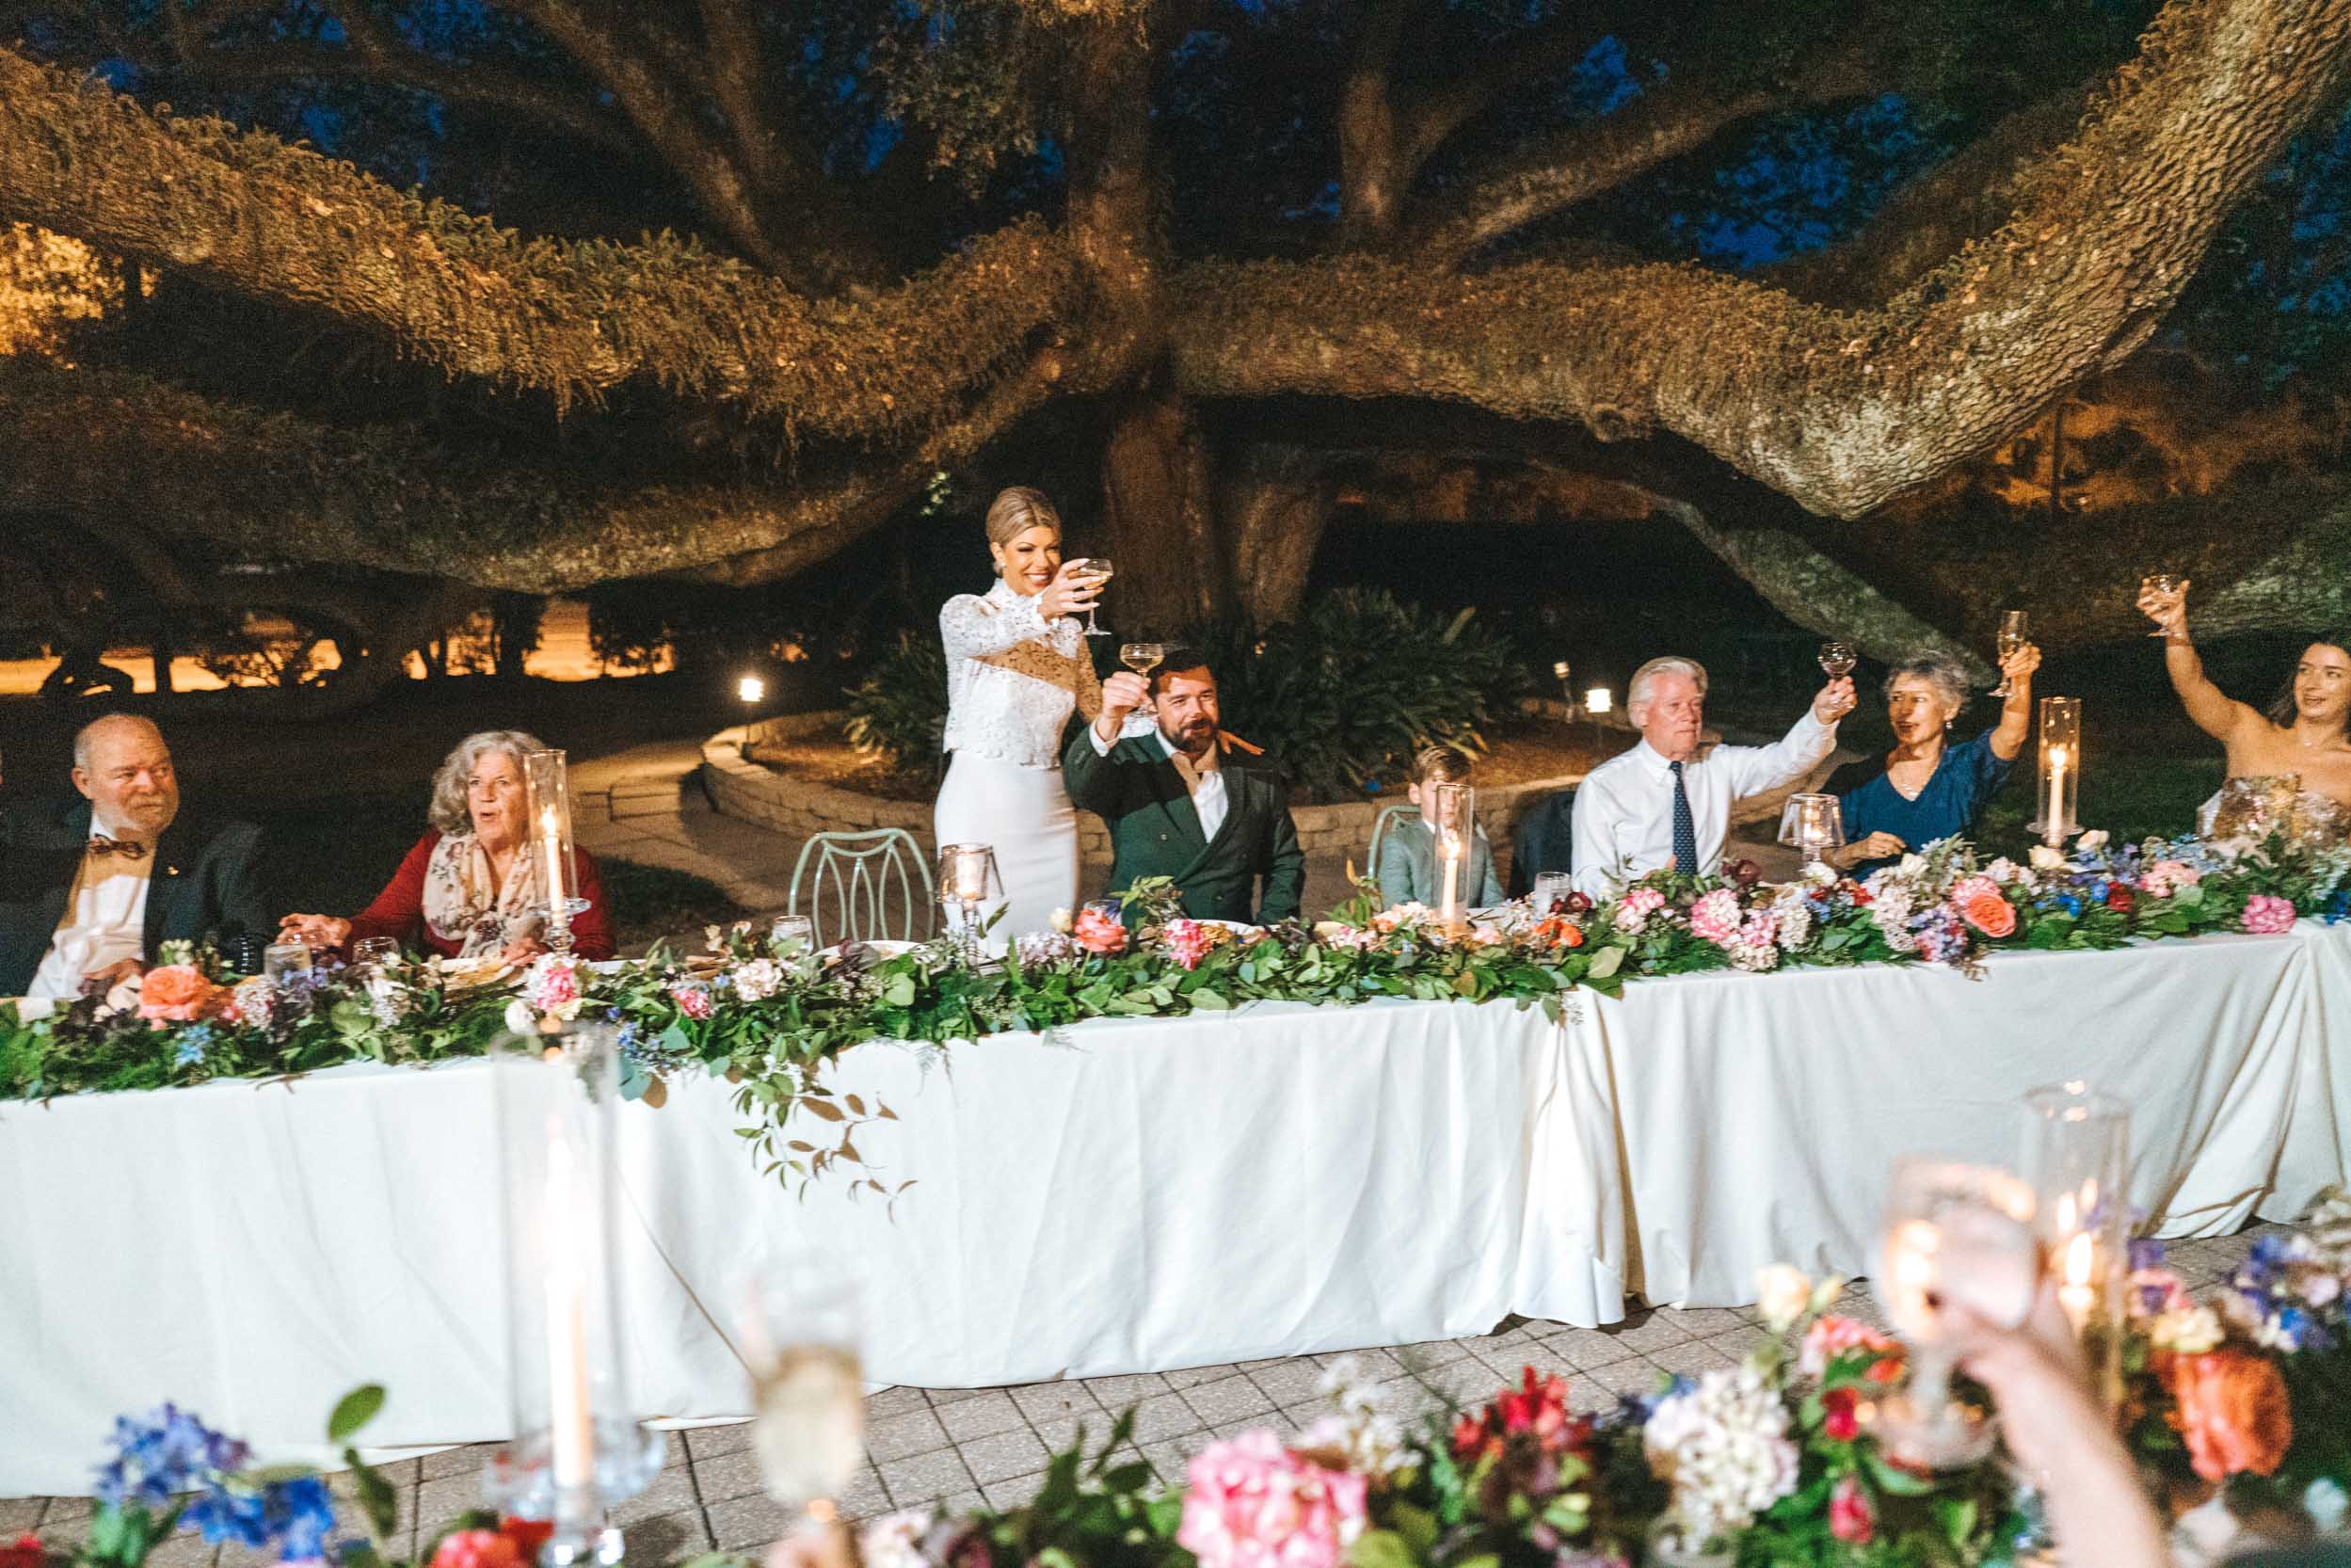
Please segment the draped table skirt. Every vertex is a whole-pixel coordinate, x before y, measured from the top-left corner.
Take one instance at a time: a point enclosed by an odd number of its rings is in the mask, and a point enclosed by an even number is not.
[[[837,1178],[796,1196],[759,1175],[740,1147],[726,1085],[682,1076],[664,1109],[622,1108],[621,1291],[634,1400],[642,1415],[688,1418],[745,1415],[744,1381],[722,1323],[741,1273],[769,1242],[833,1248],[865,1276],[870,1378],[953,1387],[1131,1372],[1481,1334],[1511,1312],[1594,1325],[1621,1318],[1627,1294],[1687,1306],[1744,1304],[1763,1262],[1863,1272],[1890,1160],[1913,1149],[2013,1160],[2024,1089],[2080,1075],[2135,1105],[2134,1197],[2164,1235],[2204,1235],[2299,1213],[2321,1185],[2343,1178],[2351,1112],[2351,929],[2304,925],[2290,938],[2205,937],[2101,954],[2000,954],[1980,984],[1945,970],[1886,968],[1639,982],[1617,1000],[1576,994],[1563,1024],[1503,1004],[1269,1005],[1184,1020],[1124,1020],[937,1048],[869,1045],[839,1063],[832,1081],[897,1112],[856,1135],[877,1180],[913,1183],[890,1205]],[[506,1347],[488,1069],[465,1061],[421,1071],[350,1065],[301,1080],[0,1105],[0,1495],[82,1489],[116,1414],[174,1400],[278,1456],[312,1456],[328,1404],[352,1384],[386,1381],[392,1399],[369,1435],[388,1445],[478,1441],[504,1435]]]

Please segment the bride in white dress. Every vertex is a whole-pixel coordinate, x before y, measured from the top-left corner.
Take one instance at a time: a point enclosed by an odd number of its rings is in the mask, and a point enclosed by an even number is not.
[[[1103,579],[1075,576],[1062,562],[1059,516],[1040,490],[1018,486],[1001,491],[987,510],[985,529],[1000,581],[986,593],[948,600],[939,616],[948,670],[949,710],[942,744],[952,757],[934,811],[937,842],[993,844],[1004,889],[1003,915],[991,933],[989,946],[1000,952],[1011,937],[1047,929],[1053,912],[1075,904],[1079,877],[1078,824],[1060,773],[1061,736],[1074,709],[1091,723],[1101,708],[1101,687],[1076,616],[1093,607]]]

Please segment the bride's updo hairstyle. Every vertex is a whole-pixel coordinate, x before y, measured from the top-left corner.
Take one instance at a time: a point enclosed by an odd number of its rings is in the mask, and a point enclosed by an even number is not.
[[[1056,509],[1043,492],[1030,486],[1014,486],[1001,490],[988,507],[985,517],[985,533],[990,544],[1006,545],[1027,530],[1041,526],[1053,530],[1058,536],[1062,524]]]

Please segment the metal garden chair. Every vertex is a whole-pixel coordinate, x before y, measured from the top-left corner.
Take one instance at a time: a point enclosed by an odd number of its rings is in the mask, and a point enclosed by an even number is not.
[[[818,833],[806,842],[795,865],[790,891],[789,912],[810,917],[818,945],[828,946],[840,941],[921,940],[929,935],[935,919],[935,886],[927,858],[911,834],[899,827],[867,831]],[[803,910],[804,888],[808,898]]]
[[[1385,806],[1376,815],[1367,856],[1364,876],[1375,883],[1378,879],[1381,856],[1387,836],[1407,817],[1416,823],[1419,819],[1418,808],[1407,803],[1399,803]]]

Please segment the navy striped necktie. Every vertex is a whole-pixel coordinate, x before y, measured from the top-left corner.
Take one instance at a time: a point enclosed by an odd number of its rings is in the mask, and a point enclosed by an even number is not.
[[[1684,762],[1677,760],[1668,763],[1673,781],[1672,824],[1672,848],[1675,869],[1685,874],[1695,874],[1698,870],[1698,859],[1693,815],[1685,785]]]

